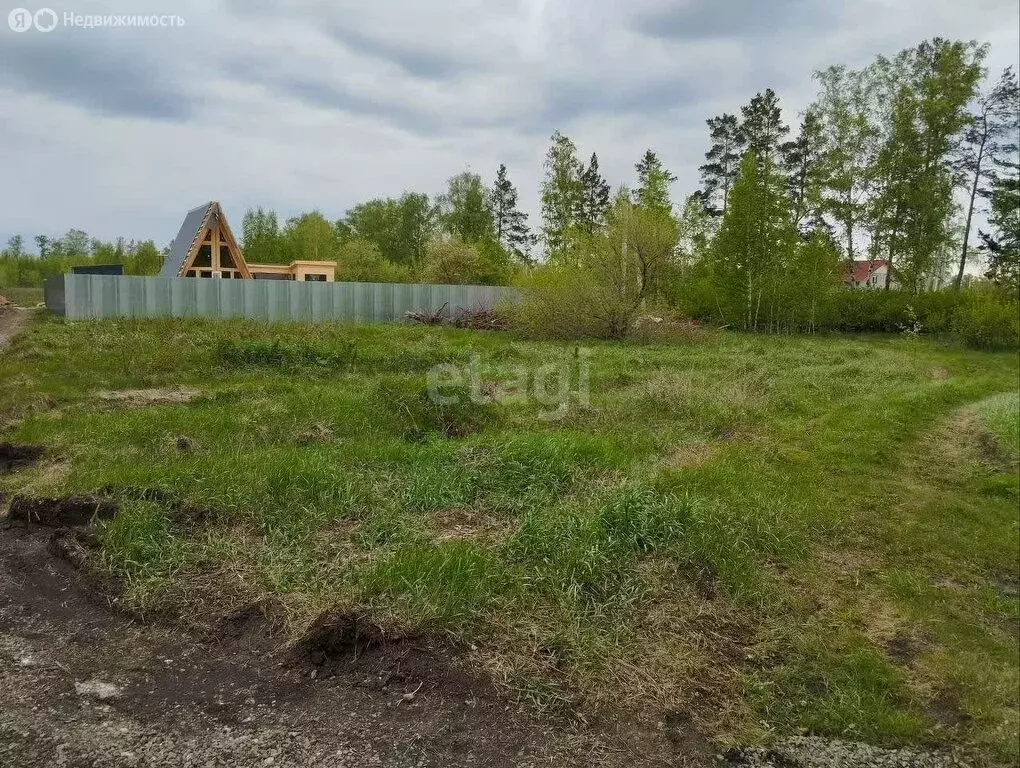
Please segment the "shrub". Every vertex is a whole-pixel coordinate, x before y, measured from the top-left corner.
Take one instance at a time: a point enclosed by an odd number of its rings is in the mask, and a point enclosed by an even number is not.
[[[351,282],[397,283],[411,282],[411,273],[407,267],[393,263],[384,258],[377,245],[364,239],[356,238],[339,247],[338,254],[337,280]]]
[[[517,312],[518,326],[531,335],[558,338],[624,338],[634,331],[636,318],[645,311],[648,302],[662,295],[676,243],[676,223],[672,218],[620,198],[608,215],[608,226],[605,232],[589,236],[579,236],[573,248],[561,261],[539,269],[520,286],[525,297]]]
[[[441,240],[434,240],[428,244],[424,262],[421,267],[420,278],[424,283],[445,284],[503,285],[509,282],[509,268],[501,248],[488,243],[470,244],[455,238]]]
[[[954,316],[952,330],[967,346],[984,349],[1005,348],[1020,348],[1020,303],[1008,299],[999,292],[992,290],[975,290],[964,293],[962,301]]]

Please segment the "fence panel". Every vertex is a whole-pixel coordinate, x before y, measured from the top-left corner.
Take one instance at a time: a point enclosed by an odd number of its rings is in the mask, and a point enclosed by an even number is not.
[[[269,322],[401,322],[409,311],[436,312],[445,306],[448,313],[464,310],[494,307],[501,300],[515,300],[519,295],[514,289],[495,286],[302,282],[257,280],[237,281],[233,280],[68,274],[46,282],[46,305],[52,311],[73,320],[124,317],[147,318],[165,317],[246,318]]]

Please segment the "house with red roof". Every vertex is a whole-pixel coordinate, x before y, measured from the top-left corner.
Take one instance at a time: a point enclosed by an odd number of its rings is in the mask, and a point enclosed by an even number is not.
[[[889,264],[887,260],[854,260],[852,268],[848,267],[844,277],[844,282],[848,287],[856,289],[884,289],[886,284],[886,277],[889,271]],[[897,288],[898,284],[893,277],[890,283],[890,288]]]

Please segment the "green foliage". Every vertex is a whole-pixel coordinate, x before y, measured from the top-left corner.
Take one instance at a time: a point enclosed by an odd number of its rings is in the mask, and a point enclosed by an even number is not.
[[[474,245],[453,237],[442,239],[436,239],[429,243],[419,274],[422,282],[444,284],[503,285],[510,283],[511,275],[509,260],[501,247],[492,241],[485,241]]]
[[[712,145],[705,155],[707,162],[699,168],[702,176],[703,192],[706,207],[715,206],[710,209],[716,215],[726,214],[729,193],[739,173],[741,159],[746,149],[746,141],[738,119],[735,115],[725,113],[719,116],[707,120]]]
[[[522,304],[514,308],[517,326],[532,336],[562,338],[624,338],[634,330],[634,322],[647,300],[663,295],[665,291],[664,279],[670,274],[677,240],[676,222],[670,217],[664,217],[660,210],[633,204],[621,195],[608,217],[608,223],[604,233],[580,240],[574,247],[574,255],[570,263],[553,263],[538,270],[518,283],[526,298]]]
[[[593,153],[588,164],[580,169],[580,193],[576,202],[575,218],[578,226],[586,235],[593,236],[605,222],[606,215],[610,207],[610,185],[600,174],[597,155]]]
[[[1013,298],[1020,298],[1020,163],[1004,163],[1007,174],[997,179],[993,187],[990,222],[994,230],[993,234],[980,233],[989,255],[989,268],[986,276]]]
[[[662,162],[652,150],[648,149],[635,167],[638,177],[638,185],[634,192],[634,202],[665,217],[672,216],[672,205],[670,197],[670,186],[676,180],[676,176],[663,166]]]
[[[770,164],[778,164],[780,157],[780,148],[783,137],[789,133],[789,128],[783,121],[778,95],[769,87],[765,92],[756,94],[749,103],[741,108],[742,120],[740,131],[747,144],[748,151],[754,152],[764,166]]]
[[[993,198],[993,214],[995,213],[994,192],[990,185],[997,181],[997,167],[1009,168],[1011,158],[1017,154],[1020,137],[1020,83],[1012,67],[1006,67],[997,82],[979,95],[976,107],[970,116],[970,122],[958,147],[954,169],[963,173],[970,187],[964,227],[962,250],[955,285],[959,290],[966,269],[972,221],[978,198]],[[1020,232],[1020,226],[1014,226],[1013,231]]]
[[[360,238],[353,238],[340,245],[336,254],[338,263],[336,280],[350,282],[407,283],[413,282],[411,271],[406,267],[386,260],[376,244]]]
[[[976,290],[965,292],[963,299],[953,318],[952,329],[967,345],[976,348],[1005,348],[1020,349],[1020,304],[1015,299],[1011,300],[994,290]]]
[[[71,229],[64,238],[53,239],[40,235],[35,238],[38,254],[29,253],[25,248],[23,238],[19,235],[11,236],[7,246],[0,253],[0,288],[15,287],[41,287],[44,280],[70,272],[73,266],[123,264],[127,275],[156,275],[162,267],[163,256],[152,241],[129,241],[119,238],[114,242],[105,242],[94,239],[90,240],[85,232]]]
[[[773,166],[767,162],[761,166],[754,152],[749,152],[742,163],[740,174],[732,191],[728,208],[710,255],[709,273],[720,322],[751,330],[778,330],[790,327],[784,299],[790,281],[805,277],[792,268],[797,255],[798,237],[790,217],[788,200]]]
[[[787,186],[795,225],[799,228],[803,222],[807,221],[809,225],[822,221],[822,191],[823,185],[824,129],[817,109],[809,109],[804,116],[799,133],[794,140],[781,145],[782,165],[787,175]]]
[[[520,263],[527,263],[531,261],[531,249],[536,241],[527,224],[528,215],[518,209],[518,192],[507,176],[507,170],[505,164],[500,164],[490,195],[489,204],[492,211],[496,242],[500,245]]]
[[[951,218],[955,206],[953,195],[956,181],[952,165],[954,147],[971,120],[966,108],[977,92],[987,47],[936,38],[904,51],[890,61],[881,56],[873,68],[879,101],[885,113],[882,123],[883,138],[874,161],[873,240],[884,247],[903,287],[917,293],[929,276],[942,276],[947,266],[939,258],[953,242]]]
[[[276,212],[271,210],[267,211],[260,207],[247,210],[242,220],[240,243],[245,260],[255,264],[289,264],[293,260],[280,230]]]
[[[551,137],[552,144],[545,158],[545,177],[541,186],[542,235],[545,242],[547,256],[551,259],[561,258],[566,248],[569,234],[576,221],[576,214],[582,195],[582,163],[578,160],[576,146],[569,138],[557,131]]]
[[[492,241],[496,236],[490,199],[490,194],[483,184],[481,177],[477,174],[466,171],[449,179],[447,191],[436,200],[441,224],[446,233],[466,243],[472,244],[487,240]]]
[[[421,263],[427,244],[438,231],[438,211],[425,194],[407,192],[398,199],[378,199],[359,204],[352,208],[338,224],[338,232],[341,240],[357,237],[373,242],[380,250],[384,258],[393,263],[413,267]]]

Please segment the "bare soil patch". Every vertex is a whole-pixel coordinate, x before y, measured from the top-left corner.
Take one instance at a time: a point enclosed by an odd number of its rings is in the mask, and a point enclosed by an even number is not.
[[[15,307],[9,304],[0,304],[0,350],[6,348],[14,337],[26,326],[32,315],[32,310]]]
[[[341,766],[513,766],[634,765],[633,755],[603,746],[596,735],[580,734],[563,721],[537,720],[501,697],[487,680],[461,670],[454,650],[432,640],[386,632],[365,618],[342,613],[322,615],[295,646],[287,648],[273,604],[250,605],[222,618],[204,635],[166,624],[141,624],[116,609],[115,597],[91,578],[85,564],[92,541],[87,529],[0,525],[0,743],[0,764],[31,767],[58,764],[117,766],[208,765]],[[90,519],[97,500],[33,500],[18,502],[19,516],[56,525]]]
[[[29,467],[41,460],[45,454],[45,448],[39,445],[19,444],[4,442],[0,444],[0,474],[4,474]]]
[[[117,512],[117,506],[112,500],[92,497],[42,498],[17,495],[12,499],[8,513],[8,521],[19,522],[27,526],[36,525],[53,528],[88,525],[94,518],[107,519],[114,517]]]

